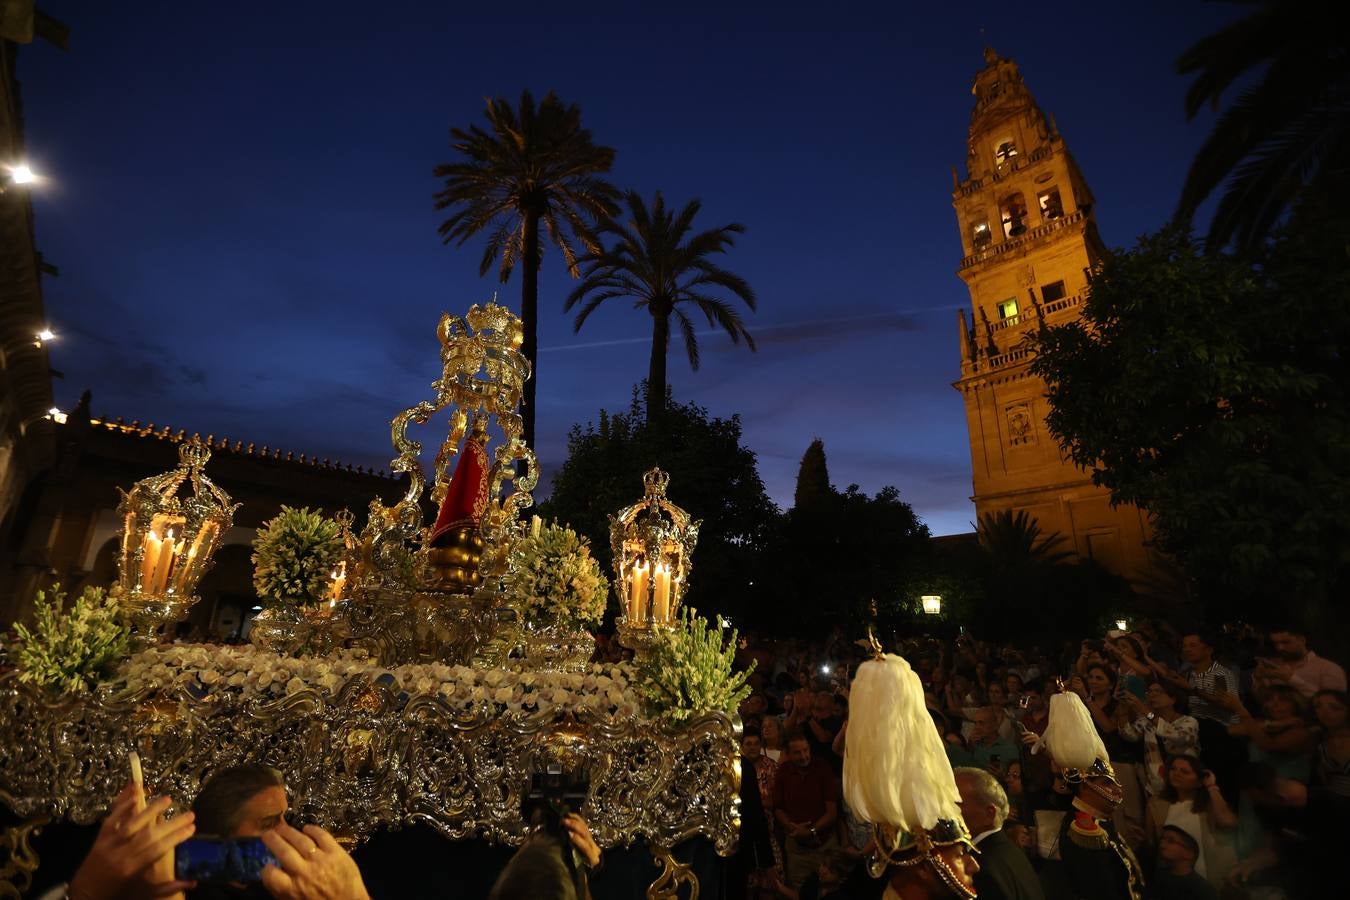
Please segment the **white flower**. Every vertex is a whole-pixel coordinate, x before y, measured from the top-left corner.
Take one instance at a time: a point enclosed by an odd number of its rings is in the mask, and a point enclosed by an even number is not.
[[[286,683],[285,690],[286,694],[289,695],[296,693],[306,688],[305,682],[297,676],[292,678]]]
[[[495,690],[492,695],[493,701],[499,703],[505,703],[511,700],[515,694],[511,687],[502,687]]]

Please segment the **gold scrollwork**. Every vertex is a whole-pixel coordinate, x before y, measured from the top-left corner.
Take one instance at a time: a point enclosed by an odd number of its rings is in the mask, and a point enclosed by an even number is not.
[[[32,877],[39,864],[39,858],[31,845],[31,840],[51,821],[49,817],[39,817],[0,831],[0,898],[13,898],[17,900],[31,887]]]
[[[688,900],[699,900],[699,883],[690,865],[679,862],[674,858],[669,848],[661,845],[653,844],[651,850],[655,863],[663,867],[661,874],[649,885],[646,895],[648,900],[679,900],[679,889],[681,885],[688,885]]]

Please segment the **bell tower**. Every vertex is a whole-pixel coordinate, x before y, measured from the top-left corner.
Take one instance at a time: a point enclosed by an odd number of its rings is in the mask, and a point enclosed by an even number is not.
[[[1044,533],[1060,532],[1082,559],[1094,559],[1113,572],[1129,577],[1149,569],[1148,520],[1136,506],[1111,507],[1107,490],[1092,485],[1089,474],[1066,459],[1044,423],[1048,408],[1044,382],[1029,372],[1028,335],[1043,326],[1063,323],[1077,317],[1088,281],[1103,253],[1089,187],[1051,118],[1044,114],[1026,87],[1016,64],[987,48],[984,68],[976,75],[964,182],[953,169],[953,199],[964,253],[957,272],[971,294],[971,313],[960,312],[961,379],[953,385],[963,394],[967,414],[977,515],[1023,510],[1036,519]]]

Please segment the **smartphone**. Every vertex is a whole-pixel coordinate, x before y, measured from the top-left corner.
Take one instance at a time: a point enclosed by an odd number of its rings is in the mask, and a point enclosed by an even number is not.
[[[251,883],[260,881],[263,868],[269,864],[279,865],[276,859],[259,838],[218,839],[206,837],[193,837],[175,847],[175,877],[180,880],[214,883],[227,882]]]
[[[1223,674],[1217,674],[1214,680],[1216,691],[1216,693],[1227,693],[1228,690],[1226,678]]]
[[[1019,708],[1024,710],[1029,707],[1030,697],[1027,695],[1022,695],[1018,700],[1017,705]]]

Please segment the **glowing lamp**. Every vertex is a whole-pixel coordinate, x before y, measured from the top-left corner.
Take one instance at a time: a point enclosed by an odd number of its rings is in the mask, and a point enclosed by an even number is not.
[[[225,532],[230,528],[236,507],[228,495],[205,476],[202,470],[211,451],[196,438],[179,445],[180,466],[168,472],[144,479],[123,494],[116,513],[123,522],[120,551],[117,558],[118,578],[112,592],[126,610],[141,642],[152,643],[161,636],[161,629],[178,623],[196,601],[195,591],[198,581],[208,568]]]
[[[10,175],[14,184],[30,184],[36,181],[36,176],[28,165],[24,164],[20,164],[10,168]]]
[[[50,329],[44,328],[36,333],[35,337],[38,342],[50,341],[55,338],[55,334]]]
[[[925,614],[932,615],[939,615],[941,612],[941,595],[921,595],[922,608]]]
[[[657,467],[644,474],[645,498],[610,517],[611,546],[616,577],[614,583],[623,613],[619,622],[620,643],[639,651],[650,643],[653,629],[669,629],[677,621],[701,522],[690,518],[687,512],[665,498],[670,476]]]
[[[1128,631],[1128,625],[1127,620],[1123,619],[1117,619],[1115,622],[1116,629],[1120,631]]]

